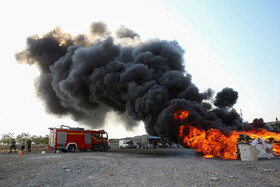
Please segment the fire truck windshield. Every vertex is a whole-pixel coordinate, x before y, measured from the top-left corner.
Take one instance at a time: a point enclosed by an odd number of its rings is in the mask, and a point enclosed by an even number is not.
[[[102,134],[103,138],[107,139],[108,138],[108,134],[106,132]]]

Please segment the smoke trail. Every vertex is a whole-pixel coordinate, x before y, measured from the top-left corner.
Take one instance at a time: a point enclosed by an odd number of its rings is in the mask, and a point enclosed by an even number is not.
[[[185,70],[183,57],[184,51],[177,42],[156,39],[147,41],[141,41],[137,33],[123,26],[118,30],[114,36],[103,22],[94,22],[90,28],[92,37],[85,35],[72,36],[56,28],[42,37],[34,36],[28,37],[26,49],[16,54],[17,61],[32,65],[36,65],[41,72],[35,83],[38,96],[44,101],[45,107],[49,113],[59,116],[69,116],[75,120],[95,128],[103,125],[106,113],[113,111],[118,115],[127,129],[131,129],[136,126],[138,121],[144,122],[147,133],[177,141],[177,137],[179,124],[173,118],[175,112],[179,110],[190,110],[188,122],[196,122],[196,125],[204,129],[217,128],[222,131],[242,129],[242,121],[239,115],[232,107],[237,101],[238,93],[230,88],[226,88],[217,94],[213,107],[211,103],[214,92],[211,88],[202,93],[192,82],[191,77]],[[243,124],[246,129],[257,128],[251,124]]]

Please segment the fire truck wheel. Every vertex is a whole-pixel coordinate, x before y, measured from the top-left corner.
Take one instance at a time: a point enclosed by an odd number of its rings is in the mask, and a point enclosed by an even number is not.
[[[74,145],[69,145],[69,147],[67,149],[68,152],[75,152],[76,150],[76,146]]]
[[[99,151],[105,151],[106,148],[105,147],[102,143],[99,147]]]

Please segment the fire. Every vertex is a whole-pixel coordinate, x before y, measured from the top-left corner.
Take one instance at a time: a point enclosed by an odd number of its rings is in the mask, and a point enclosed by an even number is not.
[[[225,159],[238,159],[238,153],[237,142],[241,133],[249,136],[252,138],[262,137],[265,141],[273,137],[275,141],[280,141],[280,133],[270,132],[263,129],[261,130],[239,131],[232,131],[230,135],[227,136],[217,129],[211,129],[206,131],[194,126],[191,124],[183,124],[179,129],[179,133],[178,137],[180,142],[184,146],[190,147],[199,152],[203,153],[205,158],[218,157]],[[188,117],[189,111],[181,111],[174,114],[174,119],[176,120],[180,119],[182,120]],[[280,153],[280,146],[273,145],[273,150],[275,154]]]
[[[177,111],[174,115],[174,119],[176,120],[180,120],[178,119],[182,120],[186,119],[188,117],[189,113],[189,111]]]
[[[273,151],[276,155],[280,156],[280,143],[276,144],[278,143],[274,143],[273,146]]]
[[[214,156],[212,155],[204,155],[204,158],[214,158]]]

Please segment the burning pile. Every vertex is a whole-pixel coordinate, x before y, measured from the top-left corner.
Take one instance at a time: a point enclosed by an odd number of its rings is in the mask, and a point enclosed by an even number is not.
[[[280,134],[278,133],[272,132],[262,129],[257,130],[253,129],[246,131],[231,131],[228,135],[224,134],[218,129],[211,129],[206,131],[194,126],[194,124],[188,123],[181,126],[179,132],[179,139],[182,145],[186,147],[190,147],[199,152],[202,152],[206,158],[211,158],[215,156],[220,157],[224,159],[237,159],[238,157],[237,143],[241,135],[249,137],[256,139],[262,137],[266,141],[271,141],[271,140],[275,141],[280,142]],[[176,120],[180,119],[181,120],[185,120],[188,116],[188,111],[183,111],[181,112],[175,113],[174,118]],[[279,155],[280,148],[276,143],[273,148],[275,154]]]
[[[185,70],[183,57],[184,51],[177,42],[156,39],[142,42],[137,33],[123,26],[114,34],[108,30],[106,25],[101,22],[94,22],[90,28],[90,35],[71,36],[57,28],[41,37],[36,35],[27,38],[27,49],[16,54],[17,61],[32,65],[36,65],[40,71],[40,75],[36,80],[35,85],[38,96],[44,101],[46,111],[57,116],[67,116],[79,122],[95,128],[102,126],[108,112],[114,112],[123,123],[128,130],[137,126],[139,121],[143,121],[148,134],[165,138],[193,148],[207,155],[213,155],[224,158],[231,159],[236,159],[235,146],[241,130],[260,133],[262,128],[273,132],[270,136],[279,139],[279,131],[264,123],[249,124],[243,123],[238,113],[232,108],[238,98],[238,93],[230,88],[224,88],[213,100],[214,91],[210,89],[202,92],[192,83],[191,76]],[[217,144],[216,148],[209,148],[213,142]]]

